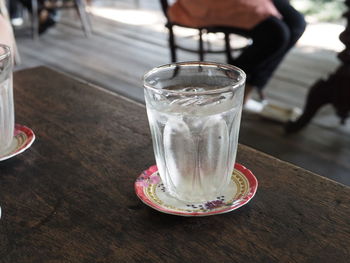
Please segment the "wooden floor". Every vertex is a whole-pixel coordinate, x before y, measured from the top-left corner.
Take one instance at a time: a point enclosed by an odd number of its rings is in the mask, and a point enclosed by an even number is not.
[[[15,31],[23,63],[15,70],[40,65],[47,65],[51,67],[129,97],[143,103],[143,94],[141,78],[144,73],[155,66],[169,62],[169,53],[167,45],[167,35],[162,25],[162,17],[156,1],[144,0],[137,5],[137,1],[95,1],[93,12],[112,17],[116,21],[96,16],[92,17],[94,32],[93,36],[87,39],[80,28],[80,24],[73,11],[69,11],[62,14],[62,22],[43,36],[37,42],[31,39],[29,30],[25,28]],[[325,107],[306,129],[297,134],[290,136],[284,135],[282,125],[262,119],[258,116],[252,114],[244,113],[240,135],[240,142],[344,184],[350,185],[350,125],[341,126],[331,107]],[[309,86],[321,77],[325,77],[335,69],[339,63],[334,51],[299,45],[288,56],[278,70],[266,89],[266,94],[268,98],[288,105],[302,107]],[[180,60],[196,60],[197,56],[191,53],[179,52]],[[224,56],[219,54],[206,57],[207,60],[224,62]],[[114,8],[110,14],[103,8],[108,6]],[[186,38],[187,42],[191,45],[196,43]]]

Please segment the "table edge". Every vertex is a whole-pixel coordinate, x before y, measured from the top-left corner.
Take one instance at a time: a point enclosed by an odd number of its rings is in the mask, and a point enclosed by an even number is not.
[[[48,65],[43,65],[39,66],[36,66],[17,70],[12,73],[19,73],[25,71],[40,69],[40,68],[52,71],[63,75],[78,82],[86,85],[106,93],[113,96],[117,97],[134,104],[143,108],[147,107],[143,104],[139,102],[118,93],[119,92],[109,90],[109,89],[102,87],[96,84],[90,82],[79,77],[52,67]]]
[[[67,77],[76,81],[80,83],[88,86],[108,94],[134,104],[140,107],[145,109],[146,107],[145,105],[132,99],[113,91],[107,89],[90,82],[81,78],[60,70],[47,65],[40,65],[42,66],[37,66],[21,69],[14,71],[16,74],[21,72],[33,70],[43,69],[52,71]],[[334,183],[346,189],[350,190],[350,186],[341,183],[333,180],[326,177],[313,172],[304,168],[291,163],[280,159],[249,146],[239,143],[239,146],[248,149],[256,154],[259,154],[263,156],[271,159],[276,162],[279,162],[294,169],[300,170],[311,175],[311,176],[315,176],[323,180],[328,181],[331,183]],[[238,153],[239,155],[239,148]]]
[[[331,183],[333,183],[342,187],[348,190],[350,190],[350,186],[348,186],[339,182],[336,181],[329,178],[316,173],[294,164],[280,159],[261,151],[253,148],[249,146],[242,144],[239,143],[239,147],[247,148],[248,149],[256,154],[259,154],[263,156],[271,159],[275,162],[279,162],[284,164],[282,165],[288,166],[293,169],[296,169],[304,172],[305,173],[310,174],[310,176],[315,176],[322,180],[328,181]],[[239,155],[239,149],[238,147],[237,155]]]

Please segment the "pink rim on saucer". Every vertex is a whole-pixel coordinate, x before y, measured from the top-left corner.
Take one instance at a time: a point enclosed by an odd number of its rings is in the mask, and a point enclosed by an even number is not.
[[[258,181],[251,171],[242,165],[236,163],[234,171],[232,175],[230,184],[224,192],[214,200],[209,200],[198,204],[188,203],[177,199],[169,195],[163,184],[159,175],[157,166],[155,165],[144,171],[142,173],[136,180],[134,185],[136,194],[140,199],[141,201],[152,208],[164,213],[182,216],[206,216],[220,214],[232,211],[248,203],[254,196],[257,190],[258,185]]]
[[[31,146],[35,139],[35,135],[33,131],[29,128],[25,126],[17,124],[15,124],[14,138],[6,154],[0,156],[0,161],[3,161],[15,156],[23,152]]]

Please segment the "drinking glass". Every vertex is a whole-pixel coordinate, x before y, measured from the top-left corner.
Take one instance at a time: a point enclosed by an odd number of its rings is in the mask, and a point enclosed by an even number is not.
[[[202,202],[216,199],[228,185],[233,172],[237,148],[245,81],[245,73],[238,68],[230,65],[206,62],[183,62],[158,67],[146,73],[143,79],[147,113],[151,131],[156,162],[161,179],[168,193],[177,199],[188,202]]]
[[[12,61],[10,49],[8,46],[0,44],[0,156],[6,153],[13,139],[14,131],[14,104],[13,99],[12,76]]]

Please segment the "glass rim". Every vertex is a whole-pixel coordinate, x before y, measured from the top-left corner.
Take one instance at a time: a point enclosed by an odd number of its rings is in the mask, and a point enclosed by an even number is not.
[[[10,57],[11,55],[11,49],[8,45],[2,44],[0,44],[0,48],[3,48],[5,52],[3,53],[5,54],[0,54],[0,60],[6,59]]]
[[[199,95],[216,94],[230,91],[236,89],[244,84],[246,79],[246,75],[244,71],[237,67],[229,64],[213,62],[195,61],[190,61],[186,62],[181,62],[165,64],[154,68],[149,71],[145,73],[142,79],[144,88],[151,90],[157,93],[167,93],[177,95]],[[230,85],[225,86],[211,90],[199,91],[186,91],[168,90],[156,88],[148,83],[147,83],[146,79],[159,70],[179,66],[196,66],[215,66],[233,71],[238,72],[238,74],[241,78],[237,81]]]

